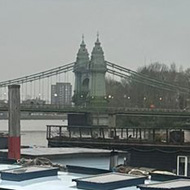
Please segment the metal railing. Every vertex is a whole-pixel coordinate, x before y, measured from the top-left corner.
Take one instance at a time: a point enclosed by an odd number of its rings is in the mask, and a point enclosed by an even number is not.
[[[137,114],[156,115],[169,115],[177,117],[190,117],[190,110],[174,109],[160,109],[140,108],[135,108],[115,107],[111,107],[107,106],[103,107],[85,106],[69,106],[58,104],[45,104],[39,105],[25,104],[21,104],[20,109],[22,110],[20,111],[40,112],[92,112],[99,113],[118,114]],[[0,106],[0,111],[8,111],[8,104],[6,103],[1,105]]]
[[[112,128],[100,126],[99,127],[70,126],[63,126],[51,125],[47,125],[47,140],[52,139],[60,141],[63,140],[67,140],[94,141],[98,142],[97,141],[101,142],[103,141],[107,142],[124,143],[133,143],[158,144],[186,144],[190,143],[190,128],[183,129],[167,128]]]

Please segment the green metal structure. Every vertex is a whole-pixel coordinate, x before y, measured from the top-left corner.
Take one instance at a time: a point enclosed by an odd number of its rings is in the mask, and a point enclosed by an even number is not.
[[[79,49],[77,54],[77,58],[74,66],[73,71],[75,75],[75,86],[73,100],[73,101],[77,107],[79,105],[84,105],[86,104],[86,100],[89,93],[89,55],[84,42],[84,36],[82,39],[82,42]]]
[[[107,69],[106,61],[104,59],[104,53],[102,49],[101,44],[99,40],[99,36],[97,36],[97,40],[94,47],[92,51],[91,59],[89,59],[89,55],[84,42],[84,37],[82,38],[82,42],[78,51],[77,56],[76,62],[74,66],[74,70],[73,71],[75,75],[75,88],[74,92],[73,101],[77,106],[90,106],[88,105],[99,106],[106,105],[107,103],[106,97],[105,80],[105,76]]]

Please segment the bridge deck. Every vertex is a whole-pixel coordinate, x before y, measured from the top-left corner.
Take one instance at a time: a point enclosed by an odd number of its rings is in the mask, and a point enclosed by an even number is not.
[[[140,108],[120,107],[111,107],[107,106],[103,107],[89,107],[91,106],[84,107],[78,106],[72,107],[74,106],[69,106],[53,104],[44,104],[40,105],[26,104],[21,104],[20,106],[20,110],[24,112],[35,112],[62,113],[99,113],[116,114],[120,115],[124,114],[129,115],[133,115],[150,116],[155,115],[163,117],[180,117],[189,118],[190,116],[190,110],[176,109],[160,109]],[[7,112],[8,110],[8,105],[9,104],[5,103],[4,104],[0,104],[0,112]]]

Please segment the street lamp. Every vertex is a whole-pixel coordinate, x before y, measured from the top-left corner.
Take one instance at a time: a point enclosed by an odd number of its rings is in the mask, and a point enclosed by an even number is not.
[[[143,99],[143,108],[147,107],[145,106],[146,104],[145,103],[147,99],[145,96]]]
[[[127,95],[125,94],[123,95],[124,99],[124,107],[126,107],[126,101]]]
[[[160,109],[161,107],[161,102],[163,99],[161,96],[159,99]]]

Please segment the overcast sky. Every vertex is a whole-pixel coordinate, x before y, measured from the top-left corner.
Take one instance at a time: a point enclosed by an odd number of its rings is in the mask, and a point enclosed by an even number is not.
[[[100,39],[105,55],[105,59],[134,70],[143,65],[158,61],[169,65],[174,61],[178,66],[183,66],[184,69],[190,66],[190,0],[0,0],[0,81],[6,80],[34,73],[55,67],[75,61],[77,53],[81,40],[82,33],[83,34],[90,54],[95,43],[97,30],[100,34]]]

